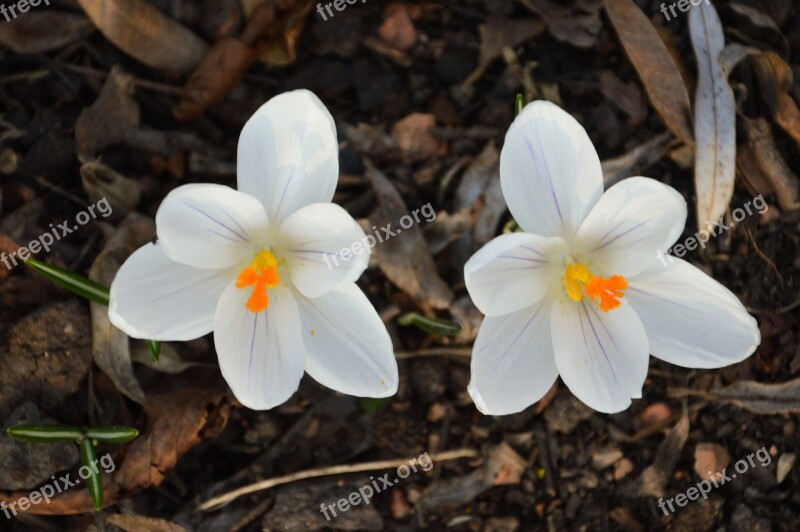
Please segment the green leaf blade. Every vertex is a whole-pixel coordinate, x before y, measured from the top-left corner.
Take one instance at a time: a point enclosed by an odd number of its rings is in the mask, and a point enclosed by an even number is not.
[[[72,426],[55,424],[50,425],[32,424],[23,424],[7,428],[7,433],[13,438],[32,443],[47,443],[70,442],[76,442],[83,438],[83,433],[81,429]]]
[[[405,326],[414,326],[426,332],[435,336],[457,336],[462,332],[462,328],[459,323],[440,319],[426,317],[414,312],[410,312],[398,318],[398,324]]]
[[[86,429],[85,434],[87,439],[97,440],[109,443],[127,443],[134,440],[139,435],[139,431],[135,428],[124,426],[101,426]]]
[[[47,278],[57,285],[91,301],[105,305],[109,305],[109,289],[85,277],[65,269],[34,259],[29,259],[24,263],[33,270]]]
[[[87,468],[89,472],[88,478],[86,478],[87,486],[94,507],[97,511],[102,508],[103,500],[103,487],[102,478],[97,467],[97,462],[96,451],[90,438],[84,438],[80,443],[80,450],[82,466]]]

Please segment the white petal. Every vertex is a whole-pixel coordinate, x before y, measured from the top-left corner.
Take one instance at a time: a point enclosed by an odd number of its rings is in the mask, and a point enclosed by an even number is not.
[[[680,235],[685,225],[687,214],[686,200],[674,189],[646,177],[632,177],[622,181],[606,191],[587,217],[578,231],[577,247],[583,255],[578,260],[586,261],[610,275],[617,274],[625,276],[634,275],[656,260],[659,250],[666,250]]]
[[[303,338],[306,348],[305,371],[318,382],[341,393],[362,397],[387,397],[395,394],[398,386],[398,370],[391,340],[385,326],[372,305],[360,289],[353,283],[348,283],[320,297],[313,299],[297,296],[301,317]]]
[[[643,384],[647,374],[649,361],[647,337],[643,325],[633,308],[623,298],[621,306],[608,312],[603,312],[585,298],[578,303],[571,301],[553,306],[551,327],[556,363],[563,381],[576,397],[592,408],[600,412],[611,413],[622,411],[630,405],[632,398],[640,398]]]
[[[542,301],[537,305],[507,315],[485,318],[481,326],[473,348],[471,364],[471,380],[468,390],[479,410],[486,415],[504,415],[520,412],[543,397],[552,386],[558,376],[551,338],[550,323],[550,302]]]
[[[557,259],[564,248],[564,241],[558,237],[551,238],[525,233],[509,233],[493,239],[471,257],[465,265],[464,271],[466,287],[477,308],[487,316],[497,316],[523,309],[537,303],[550,290],[560,277],[563,263]]]
[[[258,410],[269,409],[284,403],[297,389],[303,375],[304,349],[301,333],[299,315],[294,295],[288,288],[275,288],[268,291],[269,307],[262,312],[253,313],[244,306],[251,293],[250,289],[239,289],[232,282],[222,294],[214,318],[214,340],[220,366],[223,376],[240,402],[249,408]]]
[[[527,232],[547,236],[558,236],[570,241],[583,219],[603,193],[602,169],[596,151],[584,128],[569,114],[550,102],[535,101],[525,107],[509,128],[501,154],[500,171],[503,194],[512,214],[521,227]]]
[[[181,186],[169,193],[161,205],[156,216],[156,224],[159,241],[167,255],[175,261],[200,268],[222,268],[235,265],[252,258],[266,233],[268,224],[266,214],[260,203],[253,197],[222,185],[203,184]]]
[[[297,90],[278,95],[263,105],[246,123],[239,138],[237,167],[238,179],[238,189],[254,196],[260,200],[267,210],[271,223],[277,224],[289,215],[308,204],[332,201],[338,178],[338,147],[335,124],[326,107],[314,94],[306,90]]]
[[[666,265],[659,261],[642,273],[630,279],[626,296],[641,319],[648,336],[651,353],[658,358],[683,367],[700,368],[718,368],[740,362],[752,354],[760,342],[760,334],[756,320],[748,314],[741,302],[725,287],[698,269],[683,260],[667,256],[663,258]]]
[[[304,296],[312,298],[318,297],[343,284],[355,282],[367,267],[371,250],[365,243],[365,233],[354,219],[340,206],[330,203],[319,203],[306,206],[290,215],[280,226],[280,256],[286,258],[292,281],[295,286]]]
[[[232,278],[232,273],[225,270],[200,269],[174,262],[166,256],[160,244],[148,244],[134,252],[119,269],[110,287],[109,318],[115,326],[133,338],[167,341],[184,341],[198,338],[212,331],[214,311],[219,297]]]

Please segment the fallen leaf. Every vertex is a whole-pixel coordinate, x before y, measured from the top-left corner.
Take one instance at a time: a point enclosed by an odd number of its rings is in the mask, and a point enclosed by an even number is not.
[[[749,148],[754,155],[758,166],[769,181],[781,207],[785,210],[792,210],[800,207],[800,178],[791,170],[777,146],[773,137],[770,125],[765,119],[749,119],[744,117],[742,123],[747,139]],[[758,172],[749,175],[757,178]]]
[[[487,21],[478,27],[480,39],[479,64],[463,83],[468,86],[472,84],[480,78],[492,62],[501,55],[502,50],[507,47],[515,47],[541,34],[546,27],[545,23],[538,18],[520,19],[509,19],[489,16]]]
[[[108,307],[102,304],[91,302],[92,326],[92,345],[95,362],[113,382],[117,390],[138,403],[144,403],[145,395],[134,374],[129,349],[129,340],[126,334],[112,325],[108,316]],[[120,224],[115,234],[111,237],[95,260],[89,272],[89,279],[109,287],[119,268],[131,253],[150,239],[155,232],[155,226],[152,220],[136,213],[132,213]]]
[[[669,390],[669,394],[672,398],[691,396],[699,397],[707,401],[728,403],[757,414],[769,415],[790,414],[800,413],[800,378],[783,383],[777,384],[766,384],[753,381],[740,381],[721,389],[709,391],[679,388]]]
[[[112,210],[107,215],[110,220],[118,220],[123,218],[138,205],[140,197],[140,182],[122,175],[103,163],[92,161],[81,165],[80,172],[83,187],[90,201],[95,204],[105,199]]]
[[[150,67],[170,72],[185,73],[193,69],[200,61],[208,49],[207,44],[188,29],[167,17],[150,3],[144,0],[77,0],[97,28],[102,32],[104,36],[130,56]]]
[[[664,489],[673,476],[674,471],[688,437],[690,425],[687,411],[684,409],[680,418],[674,427],[667,432],[666,436],[657,449],[654,462],[644,470],[638,478],[623,487],[622,493],[629,497],[663,497]]]
[[[676,65],[649,19],[632,0],[606,0],[606,9],[610,19],[630,60],[642,81],[651,103],[662,118],[667,126],[679,139],[688,144],[693,144],[694,140],[691,124],[691,105],[686,86]]]
[[[200,115],[208,108],[222,101],[239,82],[247,69],[257,59],[257,51],[237,38],[226,38],[219,41],[206,53],[189,78],[185,87],[182,92],[180,101],[173,110],[173,116],[180,121],[188,121]]]
[[[75,137],[77,150],[80,155],[85,157],[95,155],[106,146],[122,143],[128,132],[138,127],[140,123],[140,111],[138,105],[132,96],[134,91],[133,77],[122,70],[119,66],[115,65],[111,70],[98,97],[93,104],[81,111],[75,126]]]
[[[601,164],[605,189],[626,178],[637,174],[661,159],[666,151],[666,145],[672,136],[669,132],[665,132],[647,141],[618,157],[602,161]]]
[[[720,472],[728,466],[730,462],[730,456],[726,448],[718,444],[705,442],[696,445],[694,457],[694,470],[698,477],[702,480],[720,479],[720,476],[716,473]]]
[[[794,466],[796,457],[795,453],[785,453],[780,456],[777,464],[776,471],[776,479],[778,484],[782,483],[791,471]]]
[[[213,437],[223,429],[227,421],[232,401],[226,389],[215,388],[189,379],[173,381],[174,390],[148,393],[144,407],[148,420],[148,428],[128,446],[124,461],[114,474],[114,482],[126,490],[133,490],[160,485],[166,473],[175,466],[180,457],[206,437]]]
[[[445,155],[447,151],[447,144],[435,137],[430,131],[437,123],[433,114],[413,113],[400,120],[393,126],[391,134],[396,144],[400,149],[405,160],[410,163],[422,161],[433,157]]]
[[[380,38],[385,42],[395,48],[401,50],[407,50],[413,46],[417,39],[417,33],[412,20],[411,5],[394,3],[387,6],[383,13],[383,19],[378,31]]]
[[[110,514],[105,517],[107,523],[126,532],[140,532],[146,530],[149,532],[185,532],[187,529],[177,524],[161,519],[154,518],[131,514]]]
[[[549,0],[521,0],[522,4],[531,11],[542,17],[545,21],[549,32],[558,40],[582,48],[590,48],[596,45],[598,37],[602,28],[602,24],[599,13],[599,8],[601,4],[597,3],[573,7],[561,5]]]
[[[59,11],[50,10],[37,12],[35,16],[27,16],[19,17],[9,22],[4,21],[0,22],[0,45],[7,46],[17,53],[26,55],[42,53],[60,48],[76,41],[78,37],[88,34],[92,31],[92,25],[87,18],[81,15]],[[59,31],[54,31],[55,27]]]
[[[762,99],[775,123],[783,129],[794,141],[800,148],[800,111],[797,104],[789,93],[794,83],[792,68],[782,58],[772,51],[767,51],[751,59],[757,76]]]
[[[727,6],[735,24],[742,30],[740,33],[748,39],[761,41],[779,50],[784,57],[789,57],[790,51],[790,47],[786,38],[773,18],[767,13],[772,9],[760,10],[740,3],[732,2]]]
[[[727,209],[734,192],[736,149],[736,109],[733,91],[728,82],[726,72],[720,67],[719,56],[725,46],[724,32],[716,11],[713,6],[702,3],[692,9],[689,15],[690,34],[698,64],[698,81],[694,104],[695,116],[694,136],[696,141],[695,160],[695,189],[697,197],[697,225],[702,229],[721,218]]]
[[[642,92],[636,84],[623,82],[615,73],[609,70],[601,70],[598,75],[601,91],[606,98],[628,115],[629,119],[629,125],[634,126],[642,122],[647,116],[647,107]]]
[[[403,230],[399,228],[399,219],[410,213],[399,193],[385,175],[376,168],[369,160],[365,158],[366,175],[370,180],[377,196],[379,207],[370,220],[379,229],[391,222],[391,230],[397,232],[397,235],[378,244],[374,249],[380,268],[391,282],[408,294],[425,310],[431,309],[443,309],[449,306],[454,296],[447,284],[440,278],[419,225],[415,224],[410,228]]]

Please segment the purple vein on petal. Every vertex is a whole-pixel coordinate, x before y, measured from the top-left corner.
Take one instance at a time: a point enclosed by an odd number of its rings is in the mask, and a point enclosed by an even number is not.
[[[489,373],[487,375],[487,382],[494,375],[500,365],[510,352],[525,332],[539,313],[540,313],[545,305],[542,304],[536,311],[522,328],[503,354],[499,357]]]
[[[234,230],[225,224],[216,219],[201,209],[188,203],[183,202],[186,206],[208,218],[211,221],[222,227],[231,233],[235,235],[245,242],[247,241],[247,238],[243,235]]]
[[[544,165],[551,196],[553,199],[563,228],[564,221],[559,202],[555,192],[553,181],[553,177],[550,171],[549,165],[542,148],[541,143],[537,142],[541,159]],[[528,149],[530,157],[533,159],[534,165],[538,167],[537,160],[533,147],[527,137],[524,137],[524,141]],[[536,127],[537,135],[539,132],[539,128],[537,123]]]
[[[254,351],[254,347],[256,335],[258,320],[260,313],[257,313],[253,322],[253,330],[251,339],[250,352],[248,366],[247,391],[248,395],[250,390],[250,385],[252,378],[252,366]]]
[[[598,335],[590,316],[587,311],[585,302],[581,301],[582,306],[588,322],[592,330],[595,339],[602,352],[611,372],[616,384],[621,391],[624,391],[614,369],[613,365],[610,360],[603,344]]]

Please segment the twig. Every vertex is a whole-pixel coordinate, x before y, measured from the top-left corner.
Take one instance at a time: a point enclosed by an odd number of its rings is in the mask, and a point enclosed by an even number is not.
[[[237,489],[211,499],[198,506],[198,511],[207,511],[221,507],[244,495],[305,479],[370,471],[395,468],[409,463],[410,459],[404,458],[355,464],[345,464],[302,471],[279,477],[263,480]],[[465,458],[474,458],[479,456],[478,452],[472,449],[459,449],[432,455],[430,460],[434,463]]]
[[[471,357],[472,349],[470,348],[457,348],[443,347],[441,348],[435,348],[423,349],[415,351],[407,351],[395,352],[395,357],[399,360],[404,360],[422,357],[433,357],[437,356],[454,357],[458,359],[468,358]]]
[[[137,78],[133,78],[133,84],[137,87],[167,94],[181,94],[183,89],[179,87],[157,82]],[[58,65],[67,70],[86,75],[91,75],[101,77],[106,77],[109,73],[106,71],[68,63],[62,62]]]

